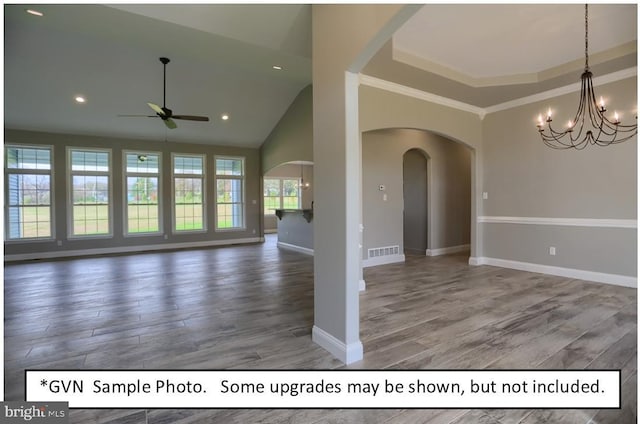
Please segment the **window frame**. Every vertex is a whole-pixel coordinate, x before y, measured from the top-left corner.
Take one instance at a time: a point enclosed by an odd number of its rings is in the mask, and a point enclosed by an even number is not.
[[[179,153],[171,152],[171,198],[172,212],[172,234],[206,233],[208,229],[207,211],[206,180],[207,175],[206,170],[207,154],[187,153]],[[185,178],[198,176],[195,174],[175,174],[175,157],[200,158],[202,161],[202,174],[198,177],[201,179],[202,193],[202,212],[203,228],[201,229],[178,230],[176,227],[176,219],[175,184],[175,179],[183,177]]]
[[[13,244],[18,243],[50,242],[56,239],[56,216],[55,199],[54,146],[50,145],[7,143],[4,147],[4,153],[5,157],[4,164],[4,186],[5,194],[4,198],[5,206],[5,214],[4,221],[5,225],[4,236],[4,242]],[[9,211],[10,207],[9,194],[9,174],[26,174],[49,175],[49,185],[50,197],[49,201],[50,215],[50,236],[46,237],[32,237],[10,238],[10,216]],[[11,148],[26,149],[47,149],[50,153],[50,166],[49,170],[30,169],[25,170],[19,169],[14,169],[10,170],[8,167],[8,160],[7,149]]]
[[[214,155],[214,178],[215,182],[214,186],[215,194],[215,206],[214,210],[215,232],[222,232],[246,231],[246,158],[241,156]],[[226,180],[237,180],[241,182],[242,191],[241,196],[242,199],[240,203],[242,210],[241,216],[242,226],[234,227],[220,228],[218,225],[218,179]],[[217,163],[218,160],[237,160],[241,161],[242,167],[242,173],[240,176],[236,175],[232,175],[218,174]],[[226,204],[233,204],[231,203],[223,203]]]
[[[122,157],[123,185],[123,233],[124,237],[139,237],[164,235],[163,219],[162,186],[162,153],[156,151],[122,150]],[[129,222],[128,211],[129,207],[128,196],[128,177],[156,177],[158,182],[157,193],[158,191],[158,230],[146,232],[129,232]],[[131,172],[130,174],[127,170],[127,154],[144,155],[158,155],[158,170],[156,174],[151,173]]]
[[[114,224],[113,205],[113,152],[111,148],[77,147],[67,146],[66,151],[67,192],[67,205],[68,209],[67,218],[67,238],[76,240],[81,239],[104,239],[113,238],[114,234],[113,228]],[[73,175],[86,175],[107,176],[109,183],[108,196],[109,194],[108,208],[109,218],[108,222],[109,232],[106,234],[73,234],[74,222],[73,191]],[[108,172],[92,171],[72,171],[72,151],[108,153]]]

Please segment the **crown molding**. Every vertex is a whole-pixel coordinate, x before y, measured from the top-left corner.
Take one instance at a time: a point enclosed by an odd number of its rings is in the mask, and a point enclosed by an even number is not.
[[[359,84],[368,86],[418,99],[478,115],[482,120],[488,114],[509,109],[545,100],[567,94],[579,91],[581,86],[579,82],[506,102],[483,108],[445,97],[403,85],[364,74],[359,74]],[[599,85],[610,83],[637,76],[637,67],[632,67],[598,77],[593,78],[594,84]]]
[[[484,109],[479,107],[445,97],[389,81],[363,74],[359,74],[359,80],[360,84],[415,98],[429,102],[476,114],[482,119],[486,113]]]
[[[582,83],[578,82],[573,84],[546,91],[532,95],[499,104],[485,108],[486,113],[488,114],[513,108],[536,102],[545,100],[580,91]],[[610,83],[637,76],[637,67],[632,67],[598,77],[593,78],[594,85],[601,85]]]

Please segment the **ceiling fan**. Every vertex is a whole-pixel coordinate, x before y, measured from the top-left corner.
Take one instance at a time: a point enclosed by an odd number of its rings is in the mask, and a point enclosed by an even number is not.
[[[173,119],[208,122],[209,118],[205,116],[185,115],[181,115],[173,114],[173,110],[166,108],[166,66],[170,61],[170,59],[165,57],[158,58],[163,65],[163,106],[161,107],[153,103],[149,102],[147,104],[155,113],[155,115],[117,115],[121,117],[142,117],[161,118],[166,127],[170,129],[175,129],[177,126]]]

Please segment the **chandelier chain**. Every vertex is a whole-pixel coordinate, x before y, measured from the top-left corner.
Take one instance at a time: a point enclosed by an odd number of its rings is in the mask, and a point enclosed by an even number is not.
[[[585,4],[585,70],[587,71],[589,70],[589,66],[588,45],[588,4]]]

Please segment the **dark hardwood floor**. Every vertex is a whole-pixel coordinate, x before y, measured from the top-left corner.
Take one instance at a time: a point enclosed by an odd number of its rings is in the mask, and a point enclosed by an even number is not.
[[[18,400],[24,397],[24,369],[161,368],[189,369],[216,368],[298,368],[331,369],[345,367],[311,341],[310,333],[313,322],[313,258],[301,254],[277,249],[272,235],[265,244],[234,247],[54,261],[40,261],[5,265],[4,295],[5,299],[5,400]],[[71,423],[149,424],[170,423],[431,423],[436,424],[635,423],[637,414],[637,290],[633,289],[486,266],[470,267],[462,254],[439,257],[408,256],[406,263],[365,269],[367,291],[360,295],[361,335],[366,357],[348,368],[402,368],[406,369],[473,368],[501,368],[622,369],[623,407],[618,410],[117,410],[71,410]]]

